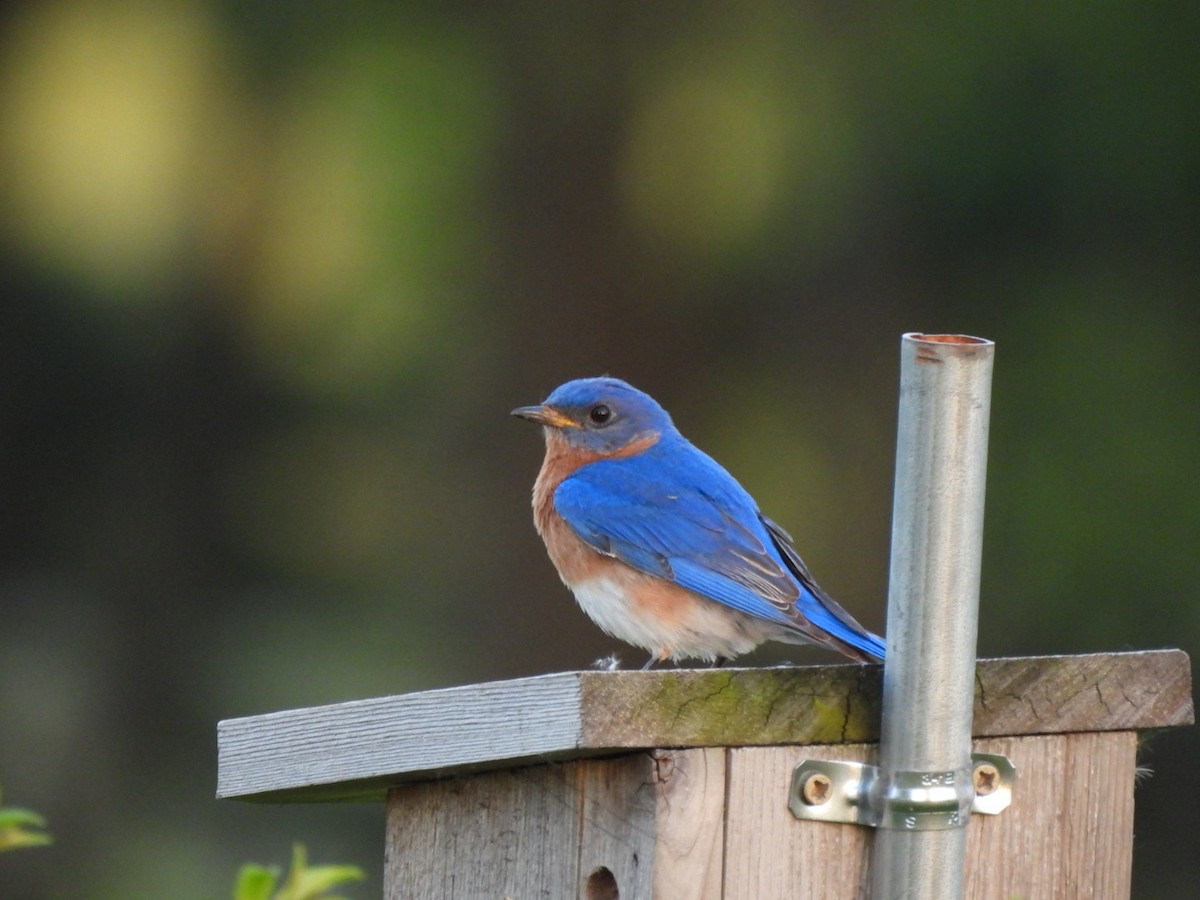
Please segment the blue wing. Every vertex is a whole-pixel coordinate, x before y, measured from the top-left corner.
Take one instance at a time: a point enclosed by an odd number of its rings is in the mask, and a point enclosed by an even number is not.
[[[751,496],[720,466],[685,440],[666,439],[638,456],[597,461],[579,469],[559,486],[554,497],[555,508],[579,536],[598,551],[613,556],[642,571],[661,577],[754,617],[771,621],[821,641],[825,633],[869,656],[883,658],[883,641],[866,631],[818,587],[784,531],[761,515]]]

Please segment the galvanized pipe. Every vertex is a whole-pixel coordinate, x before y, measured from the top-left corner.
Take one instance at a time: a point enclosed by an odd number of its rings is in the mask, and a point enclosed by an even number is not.
[[[873,791],[879,808],[892,811],[877,830],[871,860],[872,900],[954,900],[963,896],[966,830],[973,793],[970,755],[991,379],[994,343],[968,336],[907,334],[902,337],[899,417],[883,696],[879,780]],[[905,800],[920,797],[925,788],[950,795],[950,812],[937,815],[904,813]]]

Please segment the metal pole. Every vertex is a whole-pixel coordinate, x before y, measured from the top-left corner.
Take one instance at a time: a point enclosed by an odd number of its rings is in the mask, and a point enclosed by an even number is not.
[[[873,900],[954,900],[963,896],[966,831],[974,791],[970,755],[990,396],[994,342],[968,336],[905,334],[901,343],[901,381],[884,681],[879,777],[873,789],[891,811],[876,833],[871,862]],[[949,797],[948,811],[938,816],[916,811],[935,794]],[[913,801],[912,814],[905,814],[905,801]]]

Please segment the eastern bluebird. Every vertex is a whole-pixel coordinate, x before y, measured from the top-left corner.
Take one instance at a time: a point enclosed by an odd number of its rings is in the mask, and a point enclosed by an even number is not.
[[[862,663],[884,659],[884,640],[865,629],[818,586],[784,530],[762,514],[754,500],[725,469],[681,435],[668,414],[654,399],[621,380],[606,377],[573,380],[557,388],[542,405],[516,408],[511,414],[543,425],[547,452],[532,493],[535,525],[560,576],[589,617],[606,633],[651,652],[646,668],[662,660],[692,658],[718,664],[752,650],[766,640],[824,644]]]

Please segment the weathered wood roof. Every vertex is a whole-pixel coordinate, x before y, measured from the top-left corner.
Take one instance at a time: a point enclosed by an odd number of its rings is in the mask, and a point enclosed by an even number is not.
[[[575,671],[299,709],[221,721],[218,727],[218,797],[271,801],[381,799],[387,786],[473,771],[608,754],[635,748],[778,745],[875,741],[878,737],[882,673],[881,666],[837,665],[832,666],[625,671]],[[1182,650],[980,660],[977,668],[973,733],[978,737],[1158,728],[1194,722],[1189,658]]]

